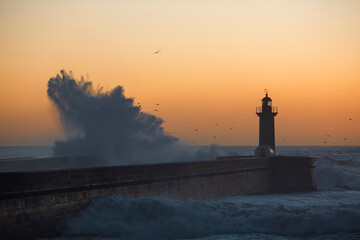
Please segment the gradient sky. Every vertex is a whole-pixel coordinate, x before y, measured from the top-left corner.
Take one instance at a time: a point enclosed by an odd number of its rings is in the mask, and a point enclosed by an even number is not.
[[[156,114],[165,120],[165,129],[184,142],[202,145],[217,143],[221,145],[258,145],[258,120],[255,110],[264,94],[264,88],[269,88],[274,107],[279,106],[279,113],[275,120],[277,145],[326,145],[360,145],[360,1],[354,0],[275,0],[271,1],[263,0],[171,1],[167,0],[139,1],[50,1],[12,1],[1,0],[0,5],[0,145],[51,145],[55,140],[64,138],[58,114],[47,97],[47,81],[61,69],[72,70],[76,77],[83,76],[108,90],[118,85],[124,85],[126,97],[135,97],[145,111]],[[154,112],[156,102],[160,104],[158,113]],[[160,54],[151,54],[161,48]]]

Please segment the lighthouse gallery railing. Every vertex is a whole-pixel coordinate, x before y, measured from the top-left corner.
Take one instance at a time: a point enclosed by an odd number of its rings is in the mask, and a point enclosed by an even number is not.
[[[262,107],[256,107],[256,113],[261,113],[266,112],[268,111],[263,111]],[[271,113],[278,113],[278,107],[272,107],[271,109]]]

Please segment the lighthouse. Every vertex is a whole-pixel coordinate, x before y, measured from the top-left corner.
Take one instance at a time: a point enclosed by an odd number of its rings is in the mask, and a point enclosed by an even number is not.
[[[272,151],[275,155],[275,138],[274,119],[278,112],[278,111],[277,107],[272,107],[272,100],[268,95],[268,91],[269,90],[265,89],[265,97],[261,100],[262,102],[262,106],[256,108],[256,113],[259,117],[259,145],[260,151]],[[270,147],[271,149],[264,150]],[[262,154],[260,153],[260,155],[264,155]]]

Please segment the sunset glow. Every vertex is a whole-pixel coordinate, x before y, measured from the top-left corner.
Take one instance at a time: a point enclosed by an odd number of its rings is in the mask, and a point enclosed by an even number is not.
[[[134,97],[141,105],[143,110],[164,119],[166,131],[179,138],[181,142],[198,145],[208,145],[214,143],[221,145],[258,145],[258,118],[255,113],[256,107],[260,106],[266,88],[270,89],[269,95],[279,110],[275,123],[277,145],[360,145],[360,93],[360,1],[325,0],[307,1],[264,0],[230,1],[79,1],[45,1],[0,1],[0,145],[52,145],[55,140],[64,138],[64,133],[56,110],[47,97],[47,81],[62,69],[73,72],[76,78],[84,77],[108,91],[119,85],[124,86],[126,97]],[[160,53],[152,54],[160,49]]]

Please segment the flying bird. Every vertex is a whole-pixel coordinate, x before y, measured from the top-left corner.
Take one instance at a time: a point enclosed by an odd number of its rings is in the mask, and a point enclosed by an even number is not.
[[[326,135],[327,137],[331,137],[331,135],[327,134]]]
[[[348,138],[344,138],[345,142],[347,139]]]
[[[324,143],[327,143],[327,141],[324,141]]]
[[[218,126],[217,122],[215,125],[216,126]]]
[[[195,129],[195,131],[198,131],[198,129]]]
[[[159,103],[156,103],[156,105],[159,105]]]
[[[349,120],[352,120],[350,117]]]
[[[157,54],[162,50],[157,50],[159,51],[156,51],[152,54]]]

